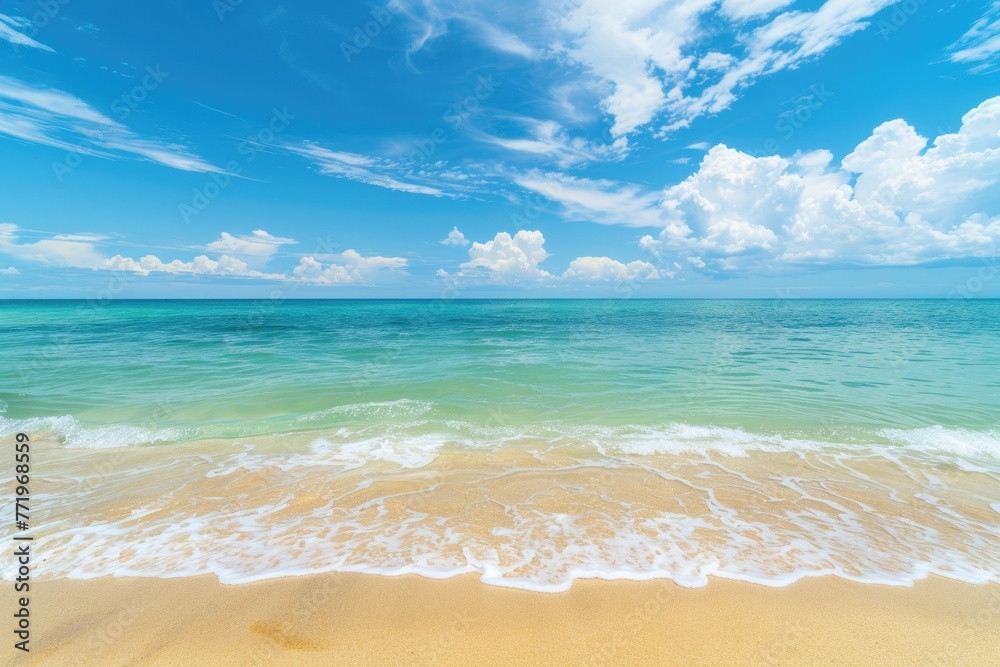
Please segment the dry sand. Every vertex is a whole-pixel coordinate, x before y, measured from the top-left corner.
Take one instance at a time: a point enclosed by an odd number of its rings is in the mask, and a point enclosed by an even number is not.
[[[1000,664],[1000,585],[969,585],[934,577],[911,587],[861,585],[830,577],[804,580],[782,589],[718,579],[701,589],[686,589],[665,581],[635,582],[578,581],[568,593],[544,594],[482,585],[474,575],[444,580],[337,573],[286,578],[241,585],[222,585],[213,577],[166,579],[126,578],[44,582],[32,584],[32,653],[16,655],[10,665],[421,665],[995,665]],[[13,596],[6,596],[8,618]]]

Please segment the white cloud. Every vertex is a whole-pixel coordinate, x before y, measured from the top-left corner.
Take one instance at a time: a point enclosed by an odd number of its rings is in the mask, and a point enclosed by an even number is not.
[[[372,272],[380,270],[392,270],[397,271],[404,270],[407,266],[406,259],[397,257],[363,256],[353,250],[348,250],[340,255],[339,263],[332,263],[325,266],[313,257],[303,257],[293,271],[291,279],[298,281],[317,284],[344,284],[365,282]]]
[[[756,25],[747,32],[737,32],[733,49],[739,53],[732,65],[723,71],[717,80],[695,91],[686,76],[677,78],[670,91],[670,100],[667,107],[669,122],[660,128],[663,135],[678,129],[689,126],[694,119],[704,115],[717,113],[729,107],[738,97],[740,91],[754,83],[758,78],[798,66],[805,61],[819,56],[840,43],[842,39],[867,27],[873,14],[898,0],[827,0],[820,7],[812,11],[795,10],[782,12],[765,23]],[[755,2],[753,6],[765,7],[768,2]]]
[[[223,253],[240,258],[254,266],[259,266],[267,263],[280,249],[284,245],[296,244],[295,240],[288,238],[276,237],[263,230],[254,230],[252,234],[235,236],[223,231],[219,239],[208,244],[205,249],[212,252]]]
[[[948,48],[949,59],[953,62],[972,65],[971,71],[981,73],[993,71],[996,67],[1000,50],[1000,2],[994,1],[985,12],[961,38]]]
[[[501,282],[544,279],[551,276],[548,272],[538,268],[538,264],[549,255],[544,248],[544,237],[540,231],[520,230],[513,236],[506,232],[499,233],[491,240],[484,243],[474,242],[469,251],[470,260],[460,265],[459,276],[483,276],[493,281]]]
[[[252,269],[244,262],[234,257],[223,255],[216,261],[202,254],[187,262],[176,260],[165,262],[153,255],[146,255],[137,260],[119,255],[99,262],[93,268],[100,270],[122,271],[148,275],[152,273],[185,274],[204,276],[218,276],[237,277],[322,284],[339,284],[363,282],[368,274],[379,269],[400,269],[406,267],[406,260],[401,258],[363,257],[351,249],[343,254],[344,263],[325,266],[312,257],[303,257],[290,275],[279,273],[268,273]]]
[[[0,134],[6,134],[25,141],[46,145],[71,152],[108,158],[129,155],[183,171],[204,172],[219,172],[220,170],[195,155],[185,146],[142,138],[77,98],[60,90],[34,87],[10,77],[0,76]]]
[[[733,64],[734,58],[732,55],[715,51],[710,51],[700,58],[697,65],[698,70],[718,71],[725,70]]]
[[[539,56],[539,51],[529,45],[514,33],[506,30],[495,24],[469,17],[465,18],[480,34],[481,39],[484,44],[497,51],[514,55],[533,60]]]
[[[20,242],[18,226],[8,223],[0,223],[0,252],[23,260],[36,261],[50,266],[63,267],[90,267],[103,258],[94,246],[94,243],[104,237],[87,234],[65,235],[56,235],[33,242],[27,243]]]
[[[807,9],[795,9],[792,0],[600,0],[582,0],[486,5],[468,0],[394,0],[394,5],[403,11],[403,24],[414,32],[409,55],[448,35],[451,25],[470,25],[469,35],[496,49],[532,57],[545,57],[559,65],[560,85],[551,88],[556,106],[576,105],[566,90],[597,90],[600,110],[610,118],[613,137],[624,137],[660,120],[659,134],[666,135],[689,124],[696,118],[724,110],[761,77],[794,68],[827,52],[848,36],[866,28],[875,13],[899,0],[826,0]],[[504,38],[490,38],[485,24]],[[578,102],[594,104],[589,94]],[[566,113],[571,118],[587,114]]]
[[[449,233],[446,238],[439,242],[442,244],[451,246],[462,247],[467,246],[471,243],[456,226]]]
[[[19,275],[20,273],[18,269],[12,266],[5,269],[0,269],[0,274],[5,275]]]
[[[19,17],[11,17],[0,13],[0,38],[9,42],[14,45],[25,46],[51,52],[54,50],[49,47],[40,43],[19,31],[18,29],[26,28],[32,25],[30,21]]]
[[[145,255],[138,260],[118,254],[109,259],[102,260],[92,267],[97,270],[105,270],[136,273],[142,275],[157,273],[203,275],[258,278],[281,280],[286,278],[281,274],[270,274],[250,269],[246,263],[236,258],[226,255],[221,255],[217,261],[201,254],[188,262],[177,260],[166,262],[153,255]]]
[[[519,118],[520,122],[527,128],[529,138],[505,138],[484,133],[474,134],[480,140],[512,151],[551,158],[556,164],[564,167],[587,162],[622,159],[628,152],[628,141],[626,137],[620,137],[608,144],[600,144],[578,137],[571,138],[559,122],[530,118]]]
[[[660,131],[667,133],[690,124],[694,118],[726,109],[736,98],[739,90],[752,84],[757,78],[799,65],[804,60],[819,56],[846,36],[867,26],[867,18],[896,0],[828,0],[814,11],[785,11],[769,19],[765,18],[789,4],[787,0],[754,0],[750,2],[726,2],[718,12],[715,0],[622,0],[612,4],[598,0],[583,0],[560,24],[567,43],[565,54],[608,85],[610,92],[603,98],[602,107],[613,120],[612,134],[624,137],[664,114],[668,121]],[[699,58],[694,55],[712,39],[714,47]],[[718,35],[732,37],[729,47],[722,51]],[[691,76],[698,70],[703,76]]]
[[[719,144],[708,152],[696,173],[664,191],[661,207],[665,227],[657,237],[644,236],[640,246],[655,253],[673,255],[709,273],[773,270],[790,265],[915,265],[947,260],[993,256],[1000,241],[1000,206],[996,187],[1000,177],[1000,97],[995,97],[966,114],[959,132],[937,137],[931,145],[902,119],[882,124],[836,167],[829,151],[816,151],[785,158],[777,156],[755,157]]]
[[[330,256],[335,262],[326,266],[313,257],[303,257],[290,274],[258,270],[270,260],[281,246],[296,242],[291,239],[274,236],[262,230],[256,230],[249,236],[235,236],[224,231],[219,239],[207,245],[206,250],[222,253],[215,260],[204,254],[187,261],[176,259],[166,261],[150,253],[137,259],[119,254],[106,259],[94,245],[107,237],[93,234],[60,234],[29,243],[20,242],[18,226],[0,222],[0,253],[56,267],[68,267],[133,273],[145,276],[158,273],[180,275],[237,277],[322,284],[335,284],[364,282],[374,273],[381,270],[400,271],[407,267],[407,260],[399,257],[364,256],[352,249]],[[12,268],[1,273],[18,274],[17,269]]]
[[[564,272],[563,278],[596,281],[631,281],[659,279],[660,276],[655,266],[651,263],[638,260],[626,264],[606,257],[579,257],[571,262],[569,268]],[[672,273],[667,275],[672,278]]]
[[[107,239],[108,237],[103,235],[88,233],[78,233],[76,234],[57,234],[52,237],[53,239],[63,241],[75,241],[96,243]]]
[[[769,14],[777,10],[792,4],[793,0],[723,0],[722,5],[722,13],[734,19],[747,19]]]
[[[657,279],[662,275],[652,263],[637,260],[626,264],[607,257],[580,257],[573,260],[566,271],[560,276],[553,275],[538,266],[550,255],[544,248],[545,239],[541,231],[521,230],[512,236],[506,232],[500,232],[492,239],[483,243],[473,243],[469,251],[469,261],[461,264],[458,272],[450,274],[442,269],[437,272],[438,277],[475,283],[517,284],[529,286],[561,280],[574,281],[637,281]],[[673,272],[666,272],[669,277],[673,277]]]
[[[575,177],[560,173],[543,173],[536,170],[514,176],[515,183],[521,187],[544,196],[552,201],[559,203],[564,209],[564,215],[570,219],[584,220],[605,224],[618,224],[630,226],[657,226],[662,223],[657,207],[659,196],[653,192],[644,192],[636,185],[605,180],[595,180]]]
[[[385,158],[367,156],[346,152],[330,150],[311,142],[304,142],[299,145],[288,145],[284,147],[291,152],[308,158],[318,166],[320,173],[327,174],[397,191],[436,196],[455,196],[436,185],[421,183],[420,174],[415,172],[409,165]]]
[[[530,59],[537,58],[542,50],[532,46],[514,32],[503,27],[495,16],[485,17],[481,15],[484,7],[473,7],[462,0],[392,0],[390,6],[402,13],[413,34],[407,53],[408,57],[419,51],[430,42],[449,33],[449,23],[461,23],[469,28],[469,36],[481,44],[498,52]],[[517,12],[518,7],[507,7],[500,4],[487,7],[491,13],[503,13],[505,9]]]
[[[566,41],[565,54],[607,85],[609,89],[601,104],[603,110],[613,119],[612,132],[613,136],[624,136],[646,124],[666,107],[668,101],[661,72],[673,77],[692,68],[694,59],[683,52],[683,47],[696,38],[699,32],[699,15],[715,4],[714,0],[695,0],[686,2],[636,0],[622,0],[612,4],[598,0],[583,0],[561,22],[560,29]]]

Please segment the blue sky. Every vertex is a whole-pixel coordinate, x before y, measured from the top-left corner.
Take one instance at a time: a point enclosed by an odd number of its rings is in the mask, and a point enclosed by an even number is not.
[[[196,1],[108,6],[54,0],[3,3],[0,15],[0,298],[295,297],[615,296],[664,297],[1000,296],[1000,71],[1000,1],[563,0],[495,5],[464,0],[399,0],[371,3]]]

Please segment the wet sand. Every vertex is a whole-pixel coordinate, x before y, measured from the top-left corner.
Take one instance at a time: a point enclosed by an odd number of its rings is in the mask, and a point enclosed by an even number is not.
[[[852,583],[835,577],[810,578],[780,589],[715,578],[705,588],[682,588],[668,581],[577,581],[567,593],[545,594],[483,585],[474,574],[439,581],[415,576],[388,577],[360,574],[334,574],[282,578],[241,585],[223,585],[211,576],[169,579],[111,578],[33,582],[31,594],[31,652],[5,661],[12,665],[459,665],[995,665],[1000,651],[1000,585],[971,585],[935,577],[904,587]],[[10,620],[14,602],[8,594],[3,614]]]

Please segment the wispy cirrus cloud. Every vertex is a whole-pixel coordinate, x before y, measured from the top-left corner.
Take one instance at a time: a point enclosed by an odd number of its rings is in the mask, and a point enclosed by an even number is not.
[[[539,57],[544,50],[530,44],[513,30],[509,29],[492,16],[484,16],[480,11],[467,11],[465,0],[424,1],[392,0],[391,6],[405,17],[412,33],[407,51],[408,56],[415,54],[431,42],[449,33],[449,24],[459,23],[473,39],[483,46],[500,53],[531,59]],[[506,7],[497,4],[492,10],[503,12]],[[509,7],[516,12],[519,8]]]
[[[598,179],[582,178],[559,172],[543,172],[536,169],[512,176],[514,183],[525,189],[543,196],[562,206],[562,215],[569,219],[607,224],[640,227],[661,225],[662,221],[658,208],[659,194],[634,184]]]
[[[405,165],[393,160],[328,149],[311,142],[304,142],[298,145],[286,145],[285,150],[308,158],[316,165],[321,173],[335,176],[397,191],[436,196],[451,196],[447,192],[435,187],[410,180],[408,175],[410,171]]]
[[[527,136],[504,137],[483,132],[472,132],[472,137],[482,142],[494,145],[525,157],[537,156],[552,162],[561,167],[568,167],[590,162],[600,162],[612,160],[619,160],[627,155],[629,147],[627,137],[620,137],[608,143],[601,143],[578,137],[571,137],[564,127],[556,121],[522,117],[517,117],[516,122],[526,130]]]
[[[137,158],[179,170],[197,172],[220,172],[221,170],[196,155],[187,146],[141,137],[120,123],[111,119],[79,98],[57,89],[34,86],[14,78],[0,75],[0,133],[27,142],[50,146],[68,151],[110,159],[125,157]]]
[[[466,171],[451,167],[442,161],[431,162],[426,160],[420,161],[402,160],[329,149],[311,141],[282,147],[287,151],[307,158],[316,165],[320,173],[355,181],[395,191],[439,197],[462,197],[469,193],[480,191],[483,183],[470,178]]]
[[[48,46],[37,41],[22,32],[22,30],[32,25],[27,19],[0,14],[0,38],[9,42],[13,45],[39,49],[45,51],[53,52],[54,50]]]
[[[970,71],[977,73],[985,73],[995,71],[1000,63],[1000,2],[995,1],[988,7],[984,13],[962,37],[948,48],[948,59],[953,62],[970,65]]]

